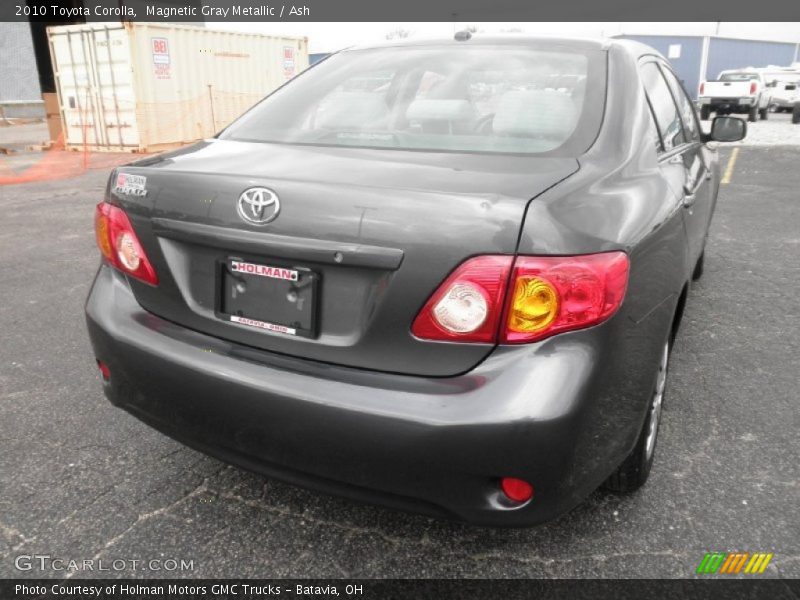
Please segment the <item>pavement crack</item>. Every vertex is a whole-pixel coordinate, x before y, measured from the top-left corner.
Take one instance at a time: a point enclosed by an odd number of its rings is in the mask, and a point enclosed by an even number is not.
[[[61,525],[70,520],[79,513],[90,507],[103,497],[107,495],[115,489],[116,485],[114,484],[103,489],[100,493],[96,495],[88,502],[80,506],[58,521],[56,525]]]
[[[120,533],[108,540],[95,554],[92,558],[93,562],[99,560],[104,553],[115,545],[139,525],[155,517],[164,515],[183,502],[191,498],[209,490],[207,484],[209,479],[204,479],[202,483],[187,493],[181,496],[173,502],[160,508],[140,514],[133,523]],[[68,579],[80,572],[78,571],[71,571],[65,576]]]
[[[412,543],[418,545],[426,543],[422,540],[410,540],[406,538],[395,538],[375,529],[360,527],[318,518],[306,513],[297,513],[291,510],[263,504],[261,500],[251,500],[230,492],[221,491],[217,493],[219,498],[240,502],[250,507],[276,515],[298,519],[317,525],[323,525],[327,527],[341,530],[351,534],[370,535],[375,535],[387,542],[396,546],[402,544]]]
[[[36,540],[36,536],[30,537],[25,536],[24,534],[15,528],[0,521],[0,534],[11,539],[18,538],[18,543],[11,547],[9,551],[0,555],[0,559],[4,559],[11,555],[26,544],[34,542]]]

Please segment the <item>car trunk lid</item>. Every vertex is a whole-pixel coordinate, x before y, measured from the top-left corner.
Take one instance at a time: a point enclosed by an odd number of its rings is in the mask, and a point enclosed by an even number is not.
[[[569,158],[374,150],[211,140],[119,169],[146,177],[146,195],[114,194],[126,210],[160,277],[159,287],[131,281],[138,302],[151,313],[210,335],[265,350],[352,367],[429,376],[449,376],[469,370],[489,353],[493,345],[428,342],[416,339],[409,330],[417,312],[449,273],[468,257],[481,254],[514,254],[528,200],[577,171],[577,161]],[[231,259],[261,268],[273,267],[313,278],[313,315],[303,311],[303,319],[313,318],[314,331],[293,327],[295,335],[230,320],[225,302],[237,284],[230,277]],[[244,306],[258,324],[286,320],[284,306],[274,311],[280,318],[270,319],[270,307],[294,289],[248,277],[244,282],[255,295]],[[279,197],[280,209],[274,220],[263,226],[246,222],[236,209],[241,193],[256,186],[269,189]]]

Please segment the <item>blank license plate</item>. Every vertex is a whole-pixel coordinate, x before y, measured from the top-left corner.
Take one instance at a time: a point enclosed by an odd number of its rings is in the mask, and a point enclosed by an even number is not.
[[[285,334],[312,337],[316,336],[316,298],[319,275],[306,268],[253,263],[232,257],[222,267],[220,312],[222,317],[242,325]]]

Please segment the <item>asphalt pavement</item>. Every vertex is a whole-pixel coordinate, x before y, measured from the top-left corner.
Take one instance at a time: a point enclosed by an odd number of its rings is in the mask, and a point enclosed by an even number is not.
[[[101,199],[107,171],[94,169],[77,178],[0,187],[0,577],[126,576],[265,577],[691,577],[706,551],[774,552],[764,577],[800,577],[800,451],[797,389],[800,351],[800,147],[742,147],[728,185],[723,185],[708,244],[705,275],[691,291],[674,353],[655,466],[648,484],[637,494],[620,496],[598,491],[572,512],[554,522],[525,530],[495,530],[427,518],[313,493],[234,468],[186,448],[151,429],[104,400],[81,311],[99,260],[92,233],[93,206]],[[112,572],[24,569],[30,554],[66,560],[125,561],[123,569]],[[171,560],[191,562],[191,568],[171,570]],[[162,571],[143,570],[155,558]],[[723,150],[723,168],[731,150]]]

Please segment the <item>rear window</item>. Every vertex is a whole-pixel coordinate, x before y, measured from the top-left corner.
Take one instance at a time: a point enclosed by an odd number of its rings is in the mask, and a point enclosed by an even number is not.
[[[731,82],[742,81],[759,80],[759,74],[743,73],[726,73],[720,75],[719,81],[724,81]]]
[[[223,132],[220,138],[245,141],[431,151],[578,155],[586,150],[597,136],[605,100],[605,53],[598,50],[475,45],[450,47],[434,46],[414,46],[348,51],[333,55],[264,100]]]

